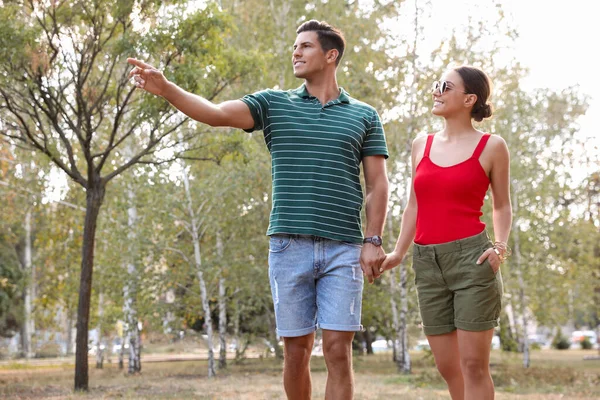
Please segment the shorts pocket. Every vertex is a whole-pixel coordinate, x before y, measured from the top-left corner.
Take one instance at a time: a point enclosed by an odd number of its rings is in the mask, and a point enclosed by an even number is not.
[[[482,264],[487,268],[488,268],[492,275],[494,275],[498,272],[494,272],[493,268],[490,263],[487,257]]]
[[[282,252],[287,249],[290,245],[292,241],[292,237],[289,235],[271,235],[269,243],[269,252],[274,253],[278,253]]]
[[[492,268],[490,261],[489,263],[489,258],[491,255],[491,254],[487,257],[486,257],[482,264],[483,265],[487,267],[492,274],[493,275],[495,276],[497,272],[498,271],[494,272],[493,267]],[[482,250],[482,253],[490,248],[488,247],[487,247]]]
[[[428,281],[432,281],[434,278],[432,270],[432,264],[435,265],[435,261],[428,256],[426,257],[420,257],[413,253],[413,259],[412,268],[414,272],[414,283],[417,289],[423,284]]]

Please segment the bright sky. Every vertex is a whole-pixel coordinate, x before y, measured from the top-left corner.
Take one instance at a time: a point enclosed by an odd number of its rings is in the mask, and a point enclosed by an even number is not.
[[[579,137],[586,139],[585,151],[593,151],[600,160],[600,83],[597,64],[600,34],[598,31],[600,11],[600,2],[589,0],[552,1],[546,0],[430,0],[431,12],[424,16],[421,21],[424,26],[424,37],[433,46],[439,44],[442,39],[449,36],[453,29],[458,30],[467,25],[469,16],[477,20],[494,20],[497,13],[495,4],[500,4],[507,15],[509,25],[517,31],[519,36],[508,52],[530,70],[530,74],[522,80],[525,89],[546,88],[558,91],[577,84],[580,92],[589,96],[589,107],[585,116],[581,118]],[[405,9],[412,14],[414,9],[414,1],[424,2],[424,0],[405,0]],[[405,22],[412,23],[412,16],[408,16]]]
[[[581,129],[578,136],[586,140],[585,148],[579,150],[596,154],[596,160],[600,159],[600,80],[598,79],[597,52],[600,47],[598,27],[600,12],[600,3],[596,1],[577,0],[561,1],[523,0],[504,0],[507,8],[512,12],[517,28],[521,35],[517,43],[517,55],[531,70],[531,75],[523,82],[530,87],[559,89],[578,84],[580,92],[590,96],[588,112],[580,120]]]

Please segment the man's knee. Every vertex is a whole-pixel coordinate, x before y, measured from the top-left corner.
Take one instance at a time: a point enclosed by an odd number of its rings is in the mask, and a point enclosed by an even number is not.
[[[306,336],[290,338],[284,338],[284,356],[287,362],[291,362],[298,365],[308,364],[312,350],[314,339],[313,335],[306,335]]]
[[[325,358],[328,363],[343,364],[350,364],[352,356],[352,341],[346,336],[341,336],[333,337],[323,343],[323,353]]]

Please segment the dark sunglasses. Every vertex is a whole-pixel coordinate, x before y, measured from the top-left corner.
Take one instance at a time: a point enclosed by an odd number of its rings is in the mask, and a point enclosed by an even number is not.
[[[435,81],[432,86],[432,91],[434,92],[439,90],[440,94],[440,95],[444,93],[449,90],[453,90],[453,89],[449,87],[448,82],[443,80],[439,80],[441,81]],[[464,94],[468,94],[467,92],[463,91]]]

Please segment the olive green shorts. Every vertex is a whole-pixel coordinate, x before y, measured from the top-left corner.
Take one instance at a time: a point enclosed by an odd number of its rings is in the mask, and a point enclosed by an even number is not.
[[[485,230],[480,234],[451,242],[432,245],[424,245],[414,244],[413,263],[420,312],[424,329],[425,335],[436,335],[448,333],[458,329],[470,331],[485,331],[498,326],[503,286],[500,271],[495,274],[487,258],[482,264],[476,264],[477,260],[485,250],[493,246]]]

